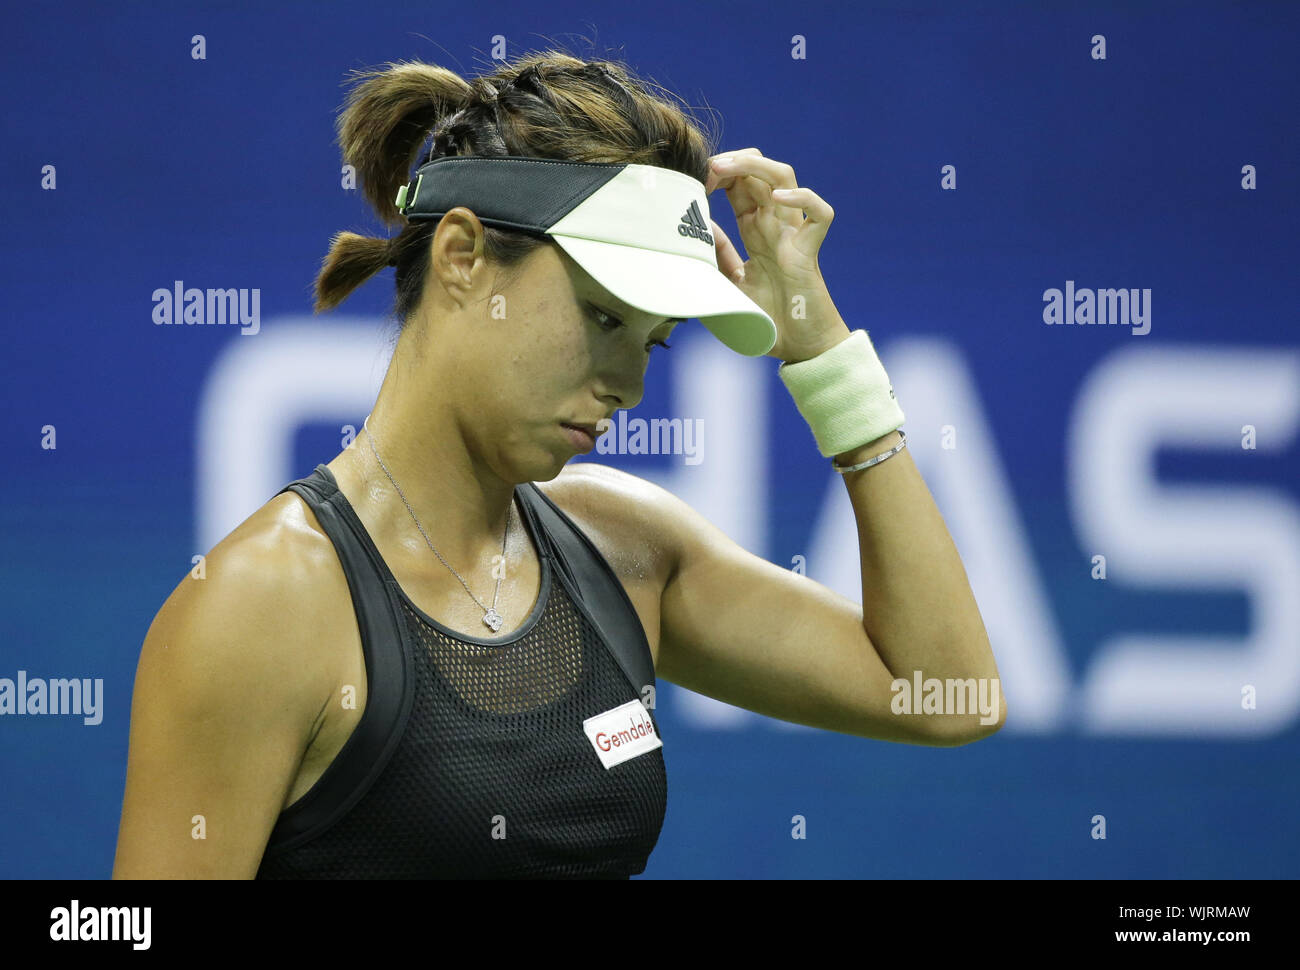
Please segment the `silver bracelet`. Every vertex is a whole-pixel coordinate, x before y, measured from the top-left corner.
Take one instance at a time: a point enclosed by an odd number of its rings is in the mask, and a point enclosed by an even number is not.
[[[901,451],[906,445],[906,434],[900,429],[896,429],[901,439],[899,444],[893,448],[864,462],[846,467],[836,465],[834,456],[830,459],[832,466],[837,472],[844,474],[868,468],[891,457]]]

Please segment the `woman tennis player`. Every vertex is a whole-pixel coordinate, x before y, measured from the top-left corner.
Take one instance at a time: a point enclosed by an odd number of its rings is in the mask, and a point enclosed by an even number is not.
[[[752,148],[715,156],[705,135],[673,102],[619,64],[546,51],[469,82],[438,66],[404,62],[361,73],[338,118],[340,147],[380,218],[403,229],[390,240],[338,233],[317,280],[317,310],[332,308],[373,273],[395,265],[400,336],[376,402],[354,442],[308,477],[289,484],[209,552],[205,579],[185,578],[164,603],[144,640],[134,688],[127,780],[113,876],[164,878],[626,877],[642,872],[663,824],[668,786],[653,690],[656,677],[775,718],[863,737],[923,745],[958,745],[992,734],[1006,718],[999,692],[997,714],[900,706],[896,677],[997,681],[995,659],[960,559],[899,430],[904,417],[866,333],[840,318],[820,276],[817,257],[834,212],[785,165]],[[697,319],[735,352],[780,359],[779,371],[823,454],[845,476],[860,542],[863,606],[749,553],[670,493],[628,473],[569,459],[590,449],[617,410],[637,406],[651,353],[684,320]],[[735,210],[747,262],[708,215],[707,195],[722,187]]]

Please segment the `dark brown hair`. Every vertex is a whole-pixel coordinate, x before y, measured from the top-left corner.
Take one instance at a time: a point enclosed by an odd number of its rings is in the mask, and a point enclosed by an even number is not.
[[[419,163],[446,155],[521,156],[593,162],[650,164],[682,172],[705,182],[716,141],[673,101],[674,96],[651,82],[636,79],[628,69],[614,60],[583,60],[553,49],[524,57],[468,82],[446,68],[419,62],[391,62],[380,68],[351,72],[360,82],[348,93],[335,125],[344,162],[354,166],[361,191],[384,225],[404,227],[390,240],[345,232],[335,233],[315,283],[315,312],[335,308],[361,283],[389,264],[396,267],[396,296],[393,313],[402,328],[421,300],[427,273],[429,247],[437,221],[408,223],[394,203],[398,188],[409,181],[418,152],[432,135],[429,153],[420,153]],[[508,271],[541,246],[555,244],[543,237],[484,226],[486,257]]]

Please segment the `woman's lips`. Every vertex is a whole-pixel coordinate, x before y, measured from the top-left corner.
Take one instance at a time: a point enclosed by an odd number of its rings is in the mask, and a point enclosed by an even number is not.
[[[595,438],[588,432],[580,428],[565,424],[561,424],[574,447],[581,453],[586,453],[592,451],[595,446]]]

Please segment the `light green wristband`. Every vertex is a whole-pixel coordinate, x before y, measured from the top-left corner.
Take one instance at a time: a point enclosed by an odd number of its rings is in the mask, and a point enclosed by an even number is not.
[[[781,363],[778,372],[801,414],[811,428],[821,455],[830,457],[855,449],[898,429],[905,419],[887,375],[865,330],[858,329],[838,344],[816,357],[796,363]]]

